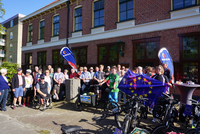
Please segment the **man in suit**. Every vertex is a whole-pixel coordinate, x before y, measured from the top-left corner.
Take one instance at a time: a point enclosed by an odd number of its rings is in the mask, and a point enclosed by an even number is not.
[[[17,99],[18,97],[19,107],[25,107],[21,104],[21,100],[23,95],[23,91],[25,91],[25,78],[22,74],[22,69],[20,68],[17,69],[17,74],[14,74],[12,80],[12,90],[14,93],[14,97],[13,104],[14,104],[13,108],[14,110],[16,109],[16,105]]]

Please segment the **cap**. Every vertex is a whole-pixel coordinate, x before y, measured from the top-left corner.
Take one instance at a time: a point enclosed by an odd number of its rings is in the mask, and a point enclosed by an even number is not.
[[[44,79],[45,78],[43,74],[42,76],[41,74],[40,79]]]
[[[22,70],[22,68],[18,68],[17,70],[18,72]]]
[[[110,68],[110,66],[107,66],[107,68]]]
[[[90,70],[93,70],[93,67],[90,67]]]
[[[33,72],[29,69],[27,69],[26,72],[30,73]]]

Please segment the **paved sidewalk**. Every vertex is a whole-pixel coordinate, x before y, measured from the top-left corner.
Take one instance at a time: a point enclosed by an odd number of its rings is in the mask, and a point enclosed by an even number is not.
[[[12,118],[8,115],[5,115],[5,112],[0,112],[0,125],[1,129],[0,130],[0,134],[37,134],[37,132],[31,129],[30,129],[29,125],[26,124],[19,121],[14,118]],[[9,110],[11,110],[10,108]]]

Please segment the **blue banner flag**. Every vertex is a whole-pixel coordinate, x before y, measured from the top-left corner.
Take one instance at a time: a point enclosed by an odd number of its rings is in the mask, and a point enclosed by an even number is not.
[[[190,116],[191,116],[192,111],[193,107],[192,105],[187,105],[186,103],[185,107],[184,114]]]
[[[62,56],[74,70],[77,72],[77,68],[74,56],[70,49],[67,47],[63,47],[60,52],[60,53]]]
[[[162,64],[163,63],[168,63],[168,68],[171,72],[172,82],[174,79],[173,75],[174,77],[174,72],[173,61],[167,49],[165,48],[161,48],[158,53],[158,56]]]
[[[160,82],[161,81],[156,80],[145,75],[138,75],[133,73],[132,71],[128,70],[120,82],[118,88],[123,92],[131,96],[138,96],[146,98],[150,99],[149,100],[147,104],[150,103],[151,103],[151,107],[153,103],[157,103],[158,98],[162,93],[167,91],[168,85],[168,84]]]

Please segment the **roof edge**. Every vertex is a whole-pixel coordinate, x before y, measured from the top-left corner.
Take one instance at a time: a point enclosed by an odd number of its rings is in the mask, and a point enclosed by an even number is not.
[[[68,0],[60,0],[53,3],[52,1],[52,5],[50,2],[51,5],[47,5],[42,8],[38,10],[37,10],[34,12],[19,20],[22,21],[23,21],[32,17],[45,11],[52,8],[53,7],[54,7],[63,3],[67,1]]]
[[[25,17],[25,15],[19,13],[15,15],[0,23],[3,25],[8,22],[14,19],[15,18],[19,17],[20,20],[21,18]]]

